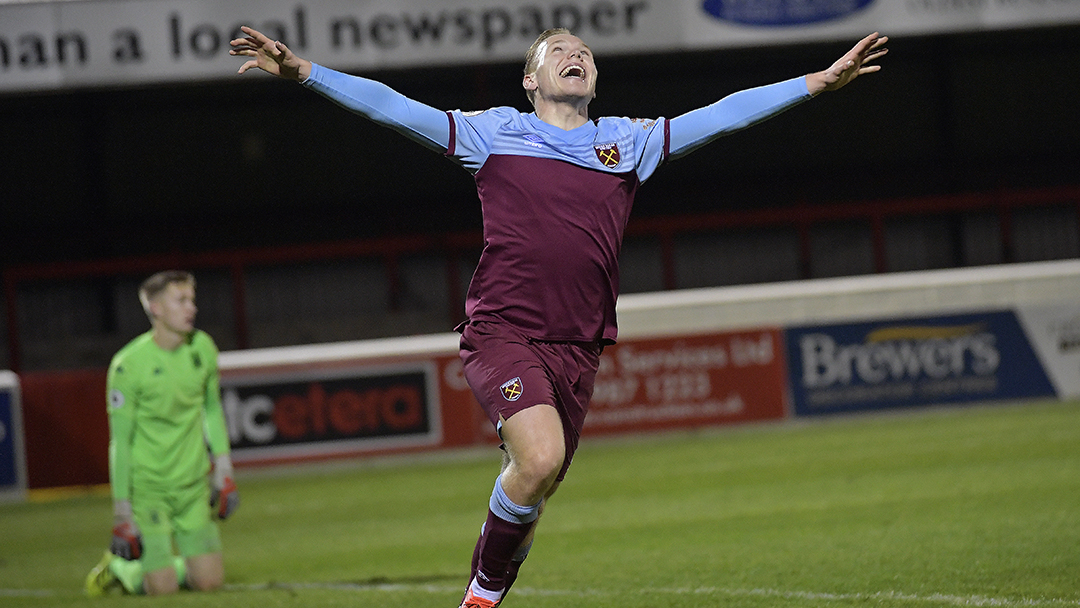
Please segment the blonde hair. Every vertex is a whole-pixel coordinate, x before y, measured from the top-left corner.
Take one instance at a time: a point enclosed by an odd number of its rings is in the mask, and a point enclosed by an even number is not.
[[[541,33],[526,52],[525,56],[524,75],[528,75],[534,73],[537,69],[541,58],[539,56],[540,48],[547,39],[557,35],[572,35],[571,31],[566,28],[558,27],[560,28],[550,28]],[[531,90],[526,90],[526,94],[530,102],[535,104],[535,91]]]
[[[190,284],[193,288],[195,285],[195,278],[190,272],[178,270],[167,270],[155,274],[146,279],[141,285],[138,293],[140,301],[147,316],[153,321],[153,316],[150,310],[150,302],[167,288],[171,284],[177,283]]]

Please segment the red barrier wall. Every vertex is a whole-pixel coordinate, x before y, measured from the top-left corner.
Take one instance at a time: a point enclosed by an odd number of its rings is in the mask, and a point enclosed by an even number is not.
[[[105,401],[106,369],[50,372],[20,373],[28,482],[29,489],[37,488],[108,483],[108,425]]]

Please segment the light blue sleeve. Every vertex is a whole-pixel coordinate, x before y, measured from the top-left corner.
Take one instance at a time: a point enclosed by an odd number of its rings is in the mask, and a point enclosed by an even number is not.
[[[636,168],[639,181],[643,184],[667,157],[667,148],[669,144],[667,136],[667,120],[663,117],[654,120],[634,119],[630,121],[635,141],[635,148],[638,152]]]
[[[749,89],[732,94],[712,104],[671,119],[669,126],[670,141],[669,158],[675,158],[688,153],[722,136],[738,131],[776,115],[812,97],[809,93],[804,76],[770,85]]]
[[[344,108],[367,118],[378,124],[392,129],[430,149],[440,152],[446,152],[450,141],[450,123],[446,112],[413,100],[376,81],[346,74],[313,64],[311,74],[301,84],[326,97]]]
[[[464,112],[457,110],[448,113],[453,123],[453,131],[450,137],[451,141],[447,154],[452,159],[474,174],[481,168],[491,153],[495,133],[506,124],[517,124],[520,129],[522,122],[521,113],[513,108],[502,106],[493,108],[480,112]]]

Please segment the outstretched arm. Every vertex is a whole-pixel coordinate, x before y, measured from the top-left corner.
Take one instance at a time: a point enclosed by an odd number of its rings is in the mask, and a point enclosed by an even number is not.
[[[888,38],[875,33],[861,40],[847,53],[826,70],[775,84],[749,89],[732,94],[711,105],[694,110],[670,120],[670,157],[674,158],[688,153],[724,135],[729,134],[770,118],[824,91],[838,90],[860,75],[881,70],[880,66],[867,64],[888,51],[884,46]]]
[[[230,54],[237,56],[251,57],[237,72],[241,74],[254,67],[279,77],[297,81],[348,110],[394,130],[426,147],[444,153],[449,146],[450,120],[445,112],[411,99],[376,81],[349,75],[314,64],[297,56],[281,42],[271,40],[257,30],[244,26],[240,29],[248,36],[232,40]]]

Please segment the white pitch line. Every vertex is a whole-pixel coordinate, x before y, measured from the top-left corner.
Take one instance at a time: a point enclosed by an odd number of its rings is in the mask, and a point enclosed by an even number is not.
[[[870,593],[835,593],[770,589],[739,589],[715,587],[680,588],[643,588],[636,592],[642,595],[720,595],[747,597],[752,596],[831,601],[891,601],[911,603],[927,603],[946,604],[964,607],[1023,607],[1080,606],[1080,600],[1057,598],[1025,598],[1015,599],[980,596],[961,596],[938,593],[923,595],[889,591]],[[430,593],[444,593],[461,591],[462,586],[392,583],[272,583],[264,585],[226,585],[226,588],[241,589],[333,589],[357,591],[371,590],[388,591],[422,591]],[[574,590],[515,587],[513,593],[522,595],[555,596],[573,595],[608,596],[614,594],[594,589],[584,591]]]
[[[916,604],[925,603],[945,604],[963,607],[1020,608],[1032,608],[1062,606],[1080,607],[1080,600],[1057,598],[1027,598],[1013,599],[982,596],[962,596],[937,593],[925,595],[888,591],[869,593],[835,593],[754,588],[745,589],[714,587],[681,587],[677,588],[643,588],[636,592],[641,595],[722,595],[736,597],[768,597],[822,601],[890,601]],[[286,583],[270,582],[261,584],[226,584],[223,589],[245,591],[313,589],[351,591],[422,592],[436,594],[460,592],[464,586],[409,583],[313,582]],[[610,596],[614,593],[593,589],[582,591],[576,590],[515,587],[513,594],[541,596]],[[51,597],[57,595],[56,591],[39,589],[0,589],[0,597]]]
[[[960,596],[937,593],[926,595],[911,594],[892,591],[869,593],[852,593],[846,594],[768,589],[730,589],[710,587],[665,589],[645,589],[643,593],[689,594],[776,597],[795,599],[842,601],[891,600],[913,603],[944,603],[958,606],[997,607],[1080,606],[1080,600],[1056,599],[1035,599],[1027,598],[1015,599],[997,598],[982,596]]]

